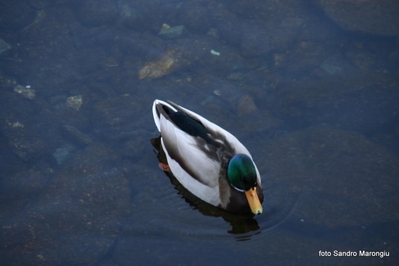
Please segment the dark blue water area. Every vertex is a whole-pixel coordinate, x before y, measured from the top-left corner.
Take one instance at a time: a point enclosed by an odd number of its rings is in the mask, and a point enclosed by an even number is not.
[[[373,1],[213,1],[207,0],[185,1],[131,1],[124,0],[68,1],[15,1],[0,2],[0,41],[0,265],[293,265],[399,265],[399,93],[398,6],[393,0],[378,4]],[[232,214],[200,201],[158,167],[157,153],[150,141],[160,135],[154,123],[151,107],[155,99],[170,100],[201,115],[232,133],[248,148],[261,174],[264,195],[263,214],[255,216]]]

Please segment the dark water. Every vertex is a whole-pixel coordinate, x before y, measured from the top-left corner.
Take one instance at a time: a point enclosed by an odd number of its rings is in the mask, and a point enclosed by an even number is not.
[[[0,225],[0,255],[3,265],[347,265],[397,265],[399,245],[399,87],[398,4],[391,0],[377,6],[373,1],[137,1],[115,0],[85,1],[63,0],[27,0],[18,2],[0,1]],[[252,217],[229,214],[194,200],[158,168],[158,161],[150,140],[158,135],[151,113],[153,99],[171,100],[200,114],[236,135],[250,151],[261,173],[265,198],[263,215]],[[158,34],[164,22],[170,25],[165,34]],[[184,25],[184,31],[172,27]]]

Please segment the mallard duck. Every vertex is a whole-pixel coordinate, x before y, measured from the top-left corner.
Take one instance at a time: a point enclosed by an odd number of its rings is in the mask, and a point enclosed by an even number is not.
[[[165,171],[172,173],[183,187],[200,199],[212,205],[233,213],[244,213],[261,214],[263,210],[262,206],[263,196],[260,174],[249,152],[239,140],[230,133],[199,115],[172,102],[168,103],[160,100],[155,100],[152,108],[154,120],[161,136],[161,144],[166,156],[167,164],[160,163],[160,167]]]

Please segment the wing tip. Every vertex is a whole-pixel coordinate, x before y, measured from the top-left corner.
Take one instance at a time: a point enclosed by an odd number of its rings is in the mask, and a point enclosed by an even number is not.
[[[175,111],[177,111],[177,109],[175,106],[171,106],[173,105],[173,103],[174,102],[168,101],[172,103],[172,104],[166,102],[158,99],[155,99],[153,103],[152,110],[154,121],[157,127],[159,132],[161,132],[160,120],[160,116],[161,114],[158,110],[158,106],[161,105],[165,105],[169,107],[171,109]]]
[[[160,119],[159,114],[157,110],[157,105],[162,102],[163,101],[161,101],[157,99],[153,102],[152,110],[154,121],[159,132],[161,132],[160,125]]]

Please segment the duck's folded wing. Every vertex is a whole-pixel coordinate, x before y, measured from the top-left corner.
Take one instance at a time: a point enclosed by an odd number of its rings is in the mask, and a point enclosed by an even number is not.
[[[200,145],[206,145],[205,142],[201,138],[192,136],[183,131],[163,116],[160,117],[160,123],[163,148],[170,158],[176,162],[179,166],[193,178],[204,185],[211,187],[218,187],[218,178],[220,170],[220,162],[219,162],[204,152],[205,147]],[[170,165],[173,173],[173,166]]]

